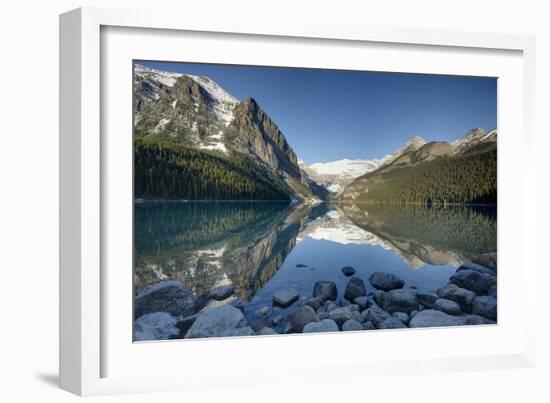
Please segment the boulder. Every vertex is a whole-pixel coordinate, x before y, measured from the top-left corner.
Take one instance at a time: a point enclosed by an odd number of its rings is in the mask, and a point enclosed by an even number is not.
[[[496,322],[497,316],[497,302],[496,298],[488,296],[477,296],[473,301],[473,306],[472,310],[473,314],[479,315],[487,318],[491,320],[495,320]]]
[[[350,310],[349,310],[345,308],[338,308],[329,312],[329,317],[337,324],[339,328],[348,320],[350,320],[354,319],[353,315]]]
[[[305,325],[303,329],[303,333],[307,333],[328,332],[335,332],[339,331],[337,324],[333,320],[329,319],[324,319],[318,322],[311,322]]]
[[[346,266],[341,269],[341,270],[344,275],[350,277],[348,276],[353,276],[351,275],[355,274],[355,269],[353,267],[349,266]]]
[[[403,312],[394,312],[392,315],[392,317],[400,321],[404,324],[406,325],[408,324],[410,319],[408,314],[407,314]]]
[[[214,289],[210,294],[210,297],[216,300],[220,301],[224,300],[228,298],[233,294],[235,289],[233,285],[226,285]]]
[[[322,312],[317,314],[319,320],[329,319],[330,317],[329,313],[325,312]]]
[[[327,305],[326,311],[329,313],[334,310],[337,309],[339,309],[339,306],[335,303],[331,303]]]
[[[435,305],[434,303],[433,309],[441,311],[450,315],[458,315],[462,314],[460,306],[454,301],[447,299],[441,298],[437,300],[436,299]]]
[[[492,297],[497,298],[497,285],[495,284],[488,289],[487,295]]]
[[[308,300],[309,299],[305,296],[301,296],[303,297],[300,297],[297,303],[297,305],[301,307],[302,306],[306,305],[306,304]]]
[[[291,315],[289,321],[291,325],[294,332],[301,333],[305,325],[311,322],[319,321],[315,311],[309,305],[304,305]]]
[[[393,317],[390,317],[381,322],[379,326],[379,329],[390,329],[407,328],[407,327],[402,321],[397,319]]]
[[[312,307],[313,309],[317,311],[318,309],[323,307],[323,299],[320,297],[312,297],[314,298],[309,298],[306,303],[308,305]]]
[[[489,280],[488,275],[472,270],[459,270],[450,278],[450,282],[458,286],[472,291],[478,294],[486,294],[491,284]]]
[[[383,299],[386,293],[386,292],[381,290],[377,290],[373,293],[375,294],[372,296],[373,303],[374,302],[379,306],[383,305],[382,304]]]
[[[419,310],[418,301],[416,295],[416,291],[412,289],[395,289],[388,292],[381,296],[380,301],[380,306],[386,311],[391,313],[396,312],[402,312],[409,313],[414,310]]]
[[[230,297],[226,299],[219,301],[220,300],[211,299],[203,306],[199,312],[200,313],[202,313],[219,307],[225,305],[232,305],[233,301],[236,300],[236,297]]]
[[[427,327],[457,326],[466,325],[466,318],[459,316],[452,316],[445,313],[437,310],[428,309],[417,313],[411,320],[408,326],[412,328]]]
[[[497,270],[497,255],[496,251],[491,253],[485,253],[478,256],[472,259],[473,263],[475,263],[493,270],[496,272]]]
[[[375,330],[376,328],[372,322],[368,321],[368,322],[363,323],[363,329],[366,330]]]
[[[354,299],[353,302],[358,306],[360,311],[362,311],[368,308],[369,306],[369,298],[366,296],[362,296]]]
[[[436,293],[431,292],[429,293],[421,292],[417,292],[417,298],[419,303],[424,306],[428,308],[432,308],[439,297]]]
[[[386,319],[391,317],[391,315],[387,312],[377,306],[374,306],[370,308],[363,312],[363,316],[365,320],[365,321],[372,322],[375,327],[377,327]]]
[[[220,337],[227,337],[246,336],[251,336],[256,335],[256,334],[251,327],[247,326],[243,327],[234,329],[229,329],[222,333]]]
[[[493,276],[496,276],[496,271],[478,264],[474,263],[466,263],[468,264],[461,265],[457,270],[457,271],[468,270],[475,271],[481,274],[485,274]]]
[[[360,312],[356,311],[352,311],[353,318],[357,321],[361,323],[363,323],[364,322],[364,318],[362,314]]]
[[[230,304],[227,304],[204,312],[199,315],[185,336],[185,338],[195,338],[216,337],[238,335],[245,331],[236,332],[236,329],[247,326],[247,322],[241,311]]]
[[[337,288],[335,283],[330,281],[317,281],[314,286],[313,297],[320,297],[324,301],[330,300],[335,302],[337,298]]]
[[[347,320],[342,326],[342,331],[356,331],[363,330],[363,327],[361,323],[353,319],[349,319],[351,320]]]
[[[449,284],[444,287],[437,290],[437,295],[441,298],[449,299],[456,302],[460,305],[462,311],[469,313],[471,312],[473,299],[476,297],[476,294],[472,291],[459,287],[454,284]]]
[[[171,338],[180,334],[180,330],[176,325],[177,319],[168,313],[164,312],[155,312],[146,314],[138,318],[134,323],[134,341],[161,340],[165,340]]]
[[[396,276],[391,273],[383,272],[374,272],[369,278],[370,282],[374,288],[385,291],[389,291],[395,289],[403,288],[405,282],[400,278]]]
[[[274,335],[279,334],[273,329],[268,327],[264,327],[255,333],[257,334],[255,335]]]
[[[177,318],[181,318],[195,314],[195,300],[192,293],[179,282],[174,280],[167,280],[144,289],[134,298],[135,316],[137,318],[149,313],[160,312],[166,312]]]
[[[230,302],[236,308],[242,311],[244,311],[245,304],[241,299],[237,298]]]
[[[286,288],[288,289],[283,289],[278,291],[274,293],[272,300],[273,300],[273,304],[277,305],[283,308],[285,308],[291,305],[299,299],[299,295],[297,291],[291,288]]]
[[[196,319],[199,315],[200,314],[197,314],[184,318],[180,320],[176,323],[176,327],[178,327],[179,331],[180,338],[183,338]]]
[[[344,296],[347,300],[352,301],[356,298],[362,296],[366,296],[366,288],[364,282],[360,278],[356,277],[351,277],[347,285]]]

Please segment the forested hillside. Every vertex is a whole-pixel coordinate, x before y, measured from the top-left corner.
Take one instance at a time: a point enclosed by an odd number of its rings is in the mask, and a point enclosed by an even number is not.
[[[236,153],[229,156],[220,153],[198,150],[181,145],[163,141],[147,139],[135,139],[134,161],[135,173],[135,197],[149,199],[225,200],[290,200],[290,191],[283,180],[259,165],[249,157]]]
[[[395,167],[383,168],[368,174],[358,179],[348,187],[343,197],[344,201],[383,203],[413,203],[434,204],[457,203],[497,203],[497,156],[496,143],[483,143],[457,156],[443,156],[414,165],[402,167]]]

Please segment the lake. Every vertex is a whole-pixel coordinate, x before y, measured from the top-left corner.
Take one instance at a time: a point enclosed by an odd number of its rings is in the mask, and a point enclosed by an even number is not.
[[[249,323],[256,324],[267,320],[257,313],[259,308],[272,305],[273,292],[289,286],[299,291],[300,296],[312,297],[314,282],[321,280],[335,281],[340,298],[349,279],[340,271],[343,266],[352,266],[367,286],[367,292],[373,291],[368,279],[372,272],[391,272],[406,281],[405,287],[414,287],[423,291],[432,291],[445,285],[458,266],[479,254],[496,250],[496,207],[434,206],[358,205],[335,206],[325,203],[313,205],[266,202],[143,202],[135,205],[134,293],[162,280],[178,280],[201,301],[214,288],[229,284],[235,285],[235,296],[246,302],[244,313]],[[279,315],[286,317],[298,308],[296,304],[286,309],[274,307],[269,319]],[[283,320],[276,330],[281,331],[287,323]]]

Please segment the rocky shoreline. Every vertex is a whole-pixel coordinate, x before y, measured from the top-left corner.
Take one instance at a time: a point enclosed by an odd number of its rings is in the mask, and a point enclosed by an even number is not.
[[[460,266],[450,278],[448,284],[432,292],[421,292],[413,288],[405,288],[405,281],[390,273],[375,272],[367,279],[376,291],[368,293],[363,279],[354,276],[354,267],[347,266],[342,268],[342,274],[349,278],[344,294],[339,296],[335,282],[317,281],[313,287],[312,297],[301,296],[297,290],[290,288],[279,290],[273,294],[272,306],[264,306],[256,310],[255,314],[263,319],[250,324],[244,314],[246,303],[234,296],[235,288],[231,285],[221,286],[198,298],[180,283],[173,280],[160,282],[143,290],[134,298],[134,341],[285,334],[451,326],[497,324],[497,252],[480,255],[470,263]],[[273,314],[273,306],[283,311],[290,307],[297,307],[290,315]]]

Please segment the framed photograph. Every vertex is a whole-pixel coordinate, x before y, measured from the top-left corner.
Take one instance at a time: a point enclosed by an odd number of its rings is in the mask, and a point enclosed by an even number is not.
[[[203,17],[184,22],[162,12],[95,9],[78,9],[61,15],[60,268],[60,379],[62,388],[83,395],[210,387],[292,381],[296,374],[318,380],[327,377],[327,367],[351,370],[362,375],[530,366],[534,357],[530,316],[535,296],[527,284],[536,267],[527,247],[536,221],[529,208],[531,166],[534,39],[522,36],[377,28],[306,21],[259,24],[246,20],[217,21]],[[213,363],[230,360],[231,368]]]

